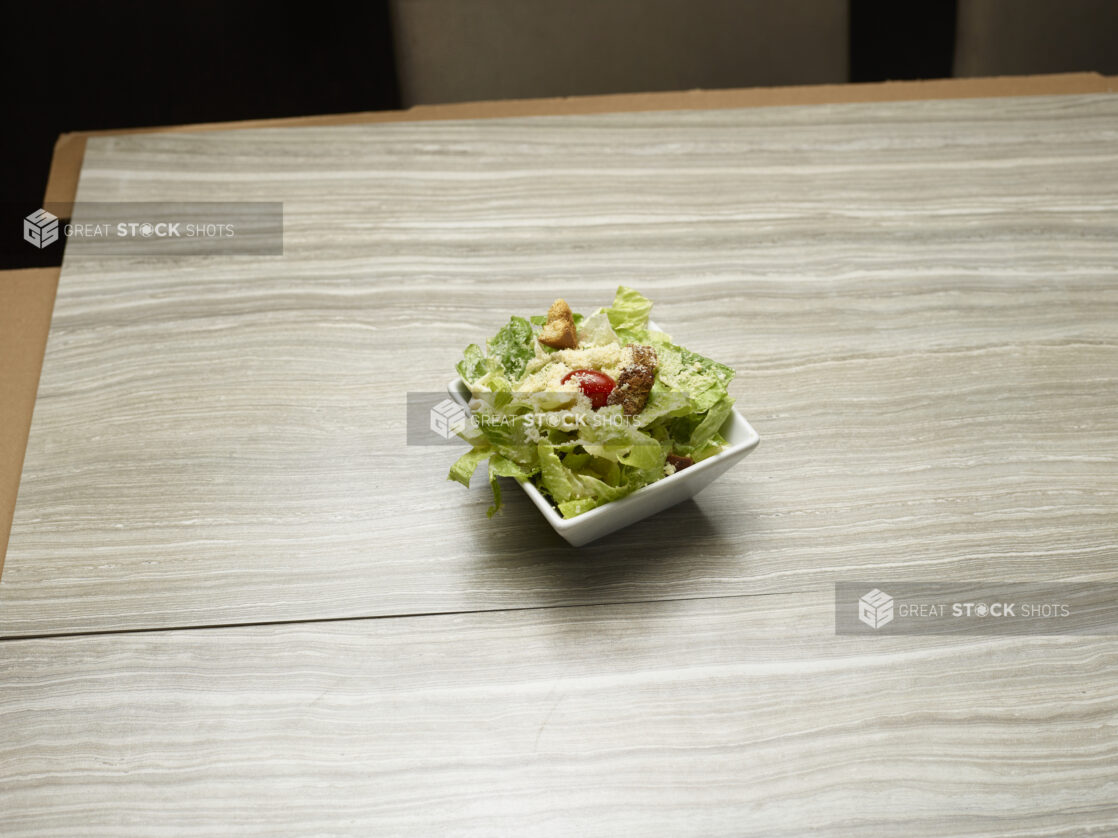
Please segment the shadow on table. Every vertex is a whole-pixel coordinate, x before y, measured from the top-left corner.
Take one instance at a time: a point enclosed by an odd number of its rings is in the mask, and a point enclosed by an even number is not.
[[[518,491],[505,493],[505,507],[499,519],[478,522],[476,534],[478,547],[477,582],[492,584],[496,575],[505,586],[522,589],[533,606],[548,606],[620,602],[718,595],[727,580],[739,580],[749,573],[750,534],[748,504],[745,500],[732,521],[706,515],[701,500],[689,500],[581,548],[572,547],[554,532],[528,498]]]

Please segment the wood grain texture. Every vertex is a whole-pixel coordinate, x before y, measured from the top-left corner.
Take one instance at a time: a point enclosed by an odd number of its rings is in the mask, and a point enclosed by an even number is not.
[[[1118,507],[1118,100],[1108,96],[1071,96],[144,135],[90,140],[79,200],[283,200],[287,225],[283,258],[66,259],[0,594],[0,633],[6,636],[145,627],[509,608],[816,589],[847,576],[931,578],[944,573],[979,579],[1114,578]],[[537,312],[560,294],[584,311],[606,302],[623,281],[657,301],[656,317],[680,342],[735,366],[734,396],[763,439],[759,451],[693,502],[581,552],[566,548],[513,489],[505,514],[487,522],[488,489],[444,483],[452,451],[404,445],[404,393],[443,387],[462,348],[491,334],[509,313]]]
[[[823,836],[1087,836],[1118,832],[1118,694],[1118,648],[1111,638],[835,638],[830,595],[774,595],[610,606],[0,642],[0,822],[10,838],[233,835]]]
[[[1115,77],[1105,77],[1094,71],[1020,77],[909,80],[835,85],[784,86],[773,88],[667,91],[589,96],[420,105],[401,111],[368,112],[213,123],[69,132],[61,135],[55,145],[44,201],[70,203],[75,197],[87,139],[92,137],[136,133],[196,132],[202,130],[240,130],[245,128],[356,124],[553,115],[826,104],[837,103],[1084,94],[1116,92]]]

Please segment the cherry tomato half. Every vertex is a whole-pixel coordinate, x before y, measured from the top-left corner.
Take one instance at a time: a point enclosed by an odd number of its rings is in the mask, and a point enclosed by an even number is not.
[[[582,393],[589,398],[594,409],[598,409],[605,406],[609,396],[615,386],[614,380],[604,372],[590,369],[576,369],[564,376],[560,383],[565,384],[574,379],[577,383]]]

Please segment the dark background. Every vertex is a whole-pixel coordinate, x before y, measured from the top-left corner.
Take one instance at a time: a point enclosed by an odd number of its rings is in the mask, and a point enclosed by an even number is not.
[[[278,2],[201,0],[185,5],[115,0],[95,3],[25,4],[8,12],[15,17],[0,36],[6,64],[5,128],[0,134],[5,204],[28,205],[17,220],[41,204],[55,140],[60,133],[71,131],[221,121],[398,108],[399,102],[386,3],[368,2],[333,10],[329,4],[286,6]],[[7,237],[1,237],[5,268],[60,263],[58,248],[38,252],[17,239],[10,248]]]
[[[64,3],[47,15],[43,5],[27,4],[14,24],[3,29],[3,52],[10,66],[5,75],[11,96],[4,104],[6,129],[2,134],[6,199],[40,204],[56,136],[68,131],[222,121],[399,108],[401,104],[395,68],[388,2],[285,6],[277,2],[203,0],[183,7],[145,2]],[[852,12],[852,76],[854,81],[950,76],[955,2],[927,3],[922,10],[892,2],[854,2]]]
[[[98,3],[22,4],[8,9],[0,40],[6,65],[2,143],[4,228],[40,206],[55,140],[63,132],[401,108],[400,63],[394,53],[393,20],[410,0],[373,0],[357,5],[309,4],[287,7],[275,2],[202,0],[188,4],[112,0]],[[952,76],[961,0],[849,0],[847,80],[857,82]],[[0,236],[0,268],[58,263],[61,248],[39,251],[10,236]],[[1098,16],[1110,0],[1065,0],[1050,7],[1062,23],[1085,32],[1093,25],[1082,8]],[[808,20],[828,3],[836,0],[798,0],[801,19]],[[1046,49],[1024,44],[1022,50],[1039,58],[1035,72],[1052,71],[1041,60]],[[1102,70],[1106,67],[1061,65],[1059,69]],[[1068,3],[1082,7],[1079,13],[1067,13]],[[749,6],[729,6],[731,15]],[[970,0],[992,4],[1008,0]],[[690,5],[681,2],[681,16]]]

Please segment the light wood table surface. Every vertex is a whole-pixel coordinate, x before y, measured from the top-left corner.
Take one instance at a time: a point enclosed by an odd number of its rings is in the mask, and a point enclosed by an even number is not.
[[[843,580],[1118,581],[1118,97],[1090,95],[267,129],[91,138],[80,178],[78,201],[283,201],[286,245],[283,257],[77,258],[65,260],[0,591],[0,834],[37,835],[1077,835],[1118,833],[1118,643],[1113,637],[835,637],[831,586]],[[511,483],[504,513],[488,521],[485,480],[468,490],[444,480],[452,449],[405,444],[405,393],[443,388],[463,347],[490,334],[512,313],[542,312],[556,295],[585,311],[607,303],[622,282],[655,300],[654,318],[681,343],[734,366],[733,396],[763,438],[758,451],[692,502],[580,551],[564,545]]]

